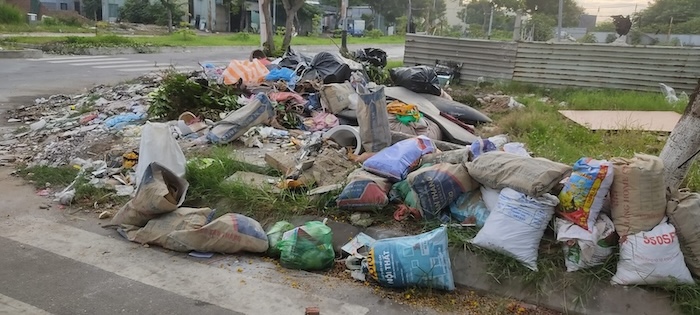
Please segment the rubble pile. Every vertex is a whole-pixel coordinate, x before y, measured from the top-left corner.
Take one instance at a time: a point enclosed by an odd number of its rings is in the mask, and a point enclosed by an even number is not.
[[[439,221],[443,226],[420,235],[374,240],[361,233],[343,248],[347,267],[357,280],[371,279],[387,287],[424,287],[455,290],[447,239],[447,228],[477,229],[474,245],[513,257],[529,269],[536,270],[540,243],[550,225],[554,225],[568,272],[603,265],[618,247],[621,257],[613,283],[623,285],[658,284],[671,278],[682,283],[694,283],[691,273],[698,277],[697,262],[699,238],[681,217],[700,215],[700,196],[677,192],[666,196],[663,177],[663,162],[657,157],[639,154],[631,158],[593,159],[585,156],[572,166],[532,156],[523,143],[512,142],[506,134],[484,139],[475,134],[475,125],[492,122],[485,114],[451,99],[433,68],[422,66],[389,71],[395,86],[378,85],[367,78],[367,66],[386,66],[386,54],[376,49],[362,51],[356,61],[326,52],[312,58],[289,50],[282,58],[271,60],[254,51],[249,60],[233,60],[226,69],[207,65],[181,82],[183,86],[207,91],[216,86],[229,86],[236,90],[235,107],[215,120],[206,119],[193,103],[192,111],[148,117],[154,106],[163,106],[165,89],[156,77],[141,78],[139,83],[109,89],[102,87],[77,97],[55,96],[14,112],[12,117],[28,125],[21,133],[5,135],[0,150],[10,150],[24,161],[40,165],[74,164],[93,175],[92,185],[105,185],[116,180],[113,188],[133,197],[110,222],[126,239],[179,251],[234,253],[242,251],[279,255],[282,265],[291,269],[324,270],[334,265],[333,231],[325,221],[311,221],[297,227],[280,221],[265,232],[255,219],[232,213],[216,219],[212,208],[183,208],[189,186],[185,176],[188,163],[204,169],[218,161],[204,158],[187,160],[182,148],[228,144],[256,152],[251,163],[263,161],[283,174],[278,179],[250,173],[224,174],[232,180],[252,179],[275,194],[289,189],[315,195],[341,191],[335,202],[339,209],[351,212],[357,225],[372,225],[372,212],[393,210],[393,219]],[[490,113],[523,108],[513,97],[498,94],[473,96]],[[167,116],[179,118],[166,122],[145,122]],[[70,187],[57,198],[70,199]],[[90,160],[76,159],[87,154]]]
[[[161,79],[156,75],[137,78],[137,83],[125,83],[113,87],[98,86],[82,94],[73,96],[63,95],[55,95],[48,98],[35,99],[34,104],[14,109],[8,113],[10,123],[24,123],[25,125],[13,133],[4,134],[0,143],[0,151],[17,161],[31,166],[35,165],[58,166],[66,165],[76,158],[104,160],[106,151],[131,147],[138,142],[138,131],[128,125],[146,120],[147,95],[155,89]],[[130,119],[121,119],[126,116]]]

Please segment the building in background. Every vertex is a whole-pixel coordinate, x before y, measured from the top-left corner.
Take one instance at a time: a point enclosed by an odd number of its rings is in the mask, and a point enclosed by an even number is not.
[[[579,23],[578,27],[580,28],[584,28],[588,31],[593,31],[595,28],[597,20],[597,15],[582,14],[579,19]]]
[[[458,26],[465,27],[466,25],[463,20],[459,18],[459,14],[467,5],[468,1],[462,0],[445,0],[446,9],[445,12],[445,17],[448,25],[453,26]]]

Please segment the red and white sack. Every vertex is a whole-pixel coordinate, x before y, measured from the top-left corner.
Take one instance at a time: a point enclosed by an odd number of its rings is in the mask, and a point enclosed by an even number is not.
[[[628,285],[644,285],[666,283],[673,281],[692,284],[694,281],[689,270],[684,261],[674,226],[668,223],[666,217],[651,231],[628,235],[622,242],[620,248],[620,258],[616,273],[611,280],[611,284]]]

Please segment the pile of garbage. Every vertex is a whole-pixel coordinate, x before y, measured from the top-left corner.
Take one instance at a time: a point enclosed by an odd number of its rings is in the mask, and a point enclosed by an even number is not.
[[[361,168],[348,177],[348,184],[337,200],[339,208],[354,211],[373,211],[384,209],[390,203],[396,204],[395,220],[410,218],[441,221],[444,226],[424,235],[376,241],[364,235],[350,243],[361,244],[348,251],[348,265],[356,279],[363,280],[368,276],[386,286],[423,286],[451,290],[454,286],[449,268],[449,258],[447,252],[405,251],[411,249],[446,246],[446,227],[479,229],[472,241],[474,245],[512,257],[531,270],[536,271],[540,243],[551,221],[558,242],[562,244],[564,259],[567,271],[572,272],[605,264],[618,249],[620,257],[612,285],[653,285],[669,282],[694,283],[693,276],[700,276],[699,253],[700,238],[694,226],[700,217],[700,194],[680,190],[667,194],[664,184],[662,159],[637,153],[633,158],[613,158],[608,161],[583,157],[572,166],[530,156],[522,143],[510,143],[505,135],[473,142],[467,149],[444,152],[441,159],[434,158],[436,149],[428,138],[420,136],[399,142],[382,150],[365,161]],[[434,270],[438,271],[431,274],[420,274],[419,270]],[[432,264],[422,260],[433,259]]]

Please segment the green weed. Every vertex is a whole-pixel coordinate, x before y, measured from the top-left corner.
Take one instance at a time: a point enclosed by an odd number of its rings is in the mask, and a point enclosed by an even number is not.
[[[67,166],[63,167],[35,166],[31,167],[25,168],[19,170],[18,174],[25,179],[30,181],[38,188],[44,188],[48,186],[55,187],[65,187],[71,184],[75,180],[78,173],[78,170],[72,167]]]

